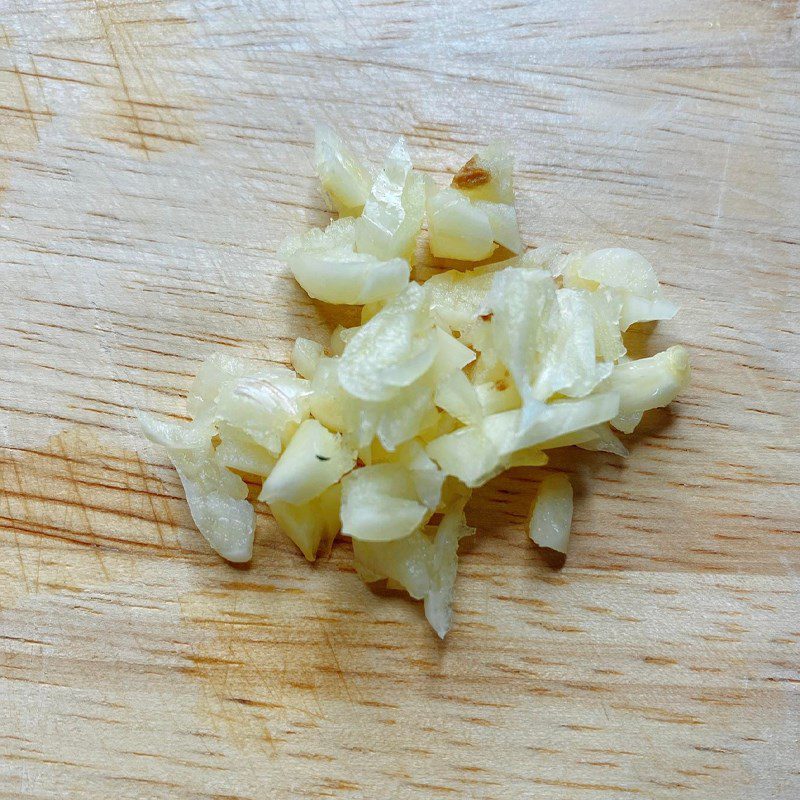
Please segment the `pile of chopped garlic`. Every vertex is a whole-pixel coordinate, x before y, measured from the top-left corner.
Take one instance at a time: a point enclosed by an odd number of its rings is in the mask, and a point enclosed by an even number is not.
[[[330,127],[318,127],[315,160],[324,193],[338,216],[326,228],[288,239],[280,255],[309,296],[328,303],[362,305],[360,326],[335,329],[327,346],[298,338],[291,353],[292,368],[254,364],[226,354],[213,355],[201,368],[187,398],[191,423],[168,422],[139,414],[147,437],[165,448],[182,481],[193,519],[210,545],[229,562],[251,559],[255,517],[244,476],[263,485],[258,500],[267,503],[278,525],[310,561],[329,550],[338,533],[351,537],[357,571],[365,582],[383,581],[424,601],[425,615],[441,638],[449,630],[459,539],[472,533],[463,511],[472,491],[512,466],[545,466],[548,450],[569,446],[627,455],[614,430],[631,433],[647,410],[669,404],[689,382],[688,352],[678,345],[650,358],[628,360],[622,334],[633,323],[671,318],[678,309],[664,297],[651,264],[633,251],[617,248],[563,255],[558,247],[523,250],[514,205],[511,156],[502,145],[492,145],[469,160],[446,189],[414,170],[403,138],[396,141],[376,177],[362,166]],[[565,475],[553,475],[543,480],[532,511],[529,535],[534,542],[564,562],[572,516],[572,489]],[[506,259],[471,269],[442,271],[423,284],[410,279],[414,254],[425,217],[432,255],[467,262],[485,261],[500,251]]]

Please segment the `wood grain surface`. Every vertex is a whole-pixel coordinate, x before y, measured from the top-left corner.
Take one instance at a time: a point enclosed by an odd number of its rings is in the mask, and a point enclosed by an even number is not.
[[[800,796],[800,503],[799,484],[800,56],[796,2],[551,0],[533,3],[306,0],[0,0],[0,798],[396,798],[792,800]],[[306,298],[274,257],[283,236],[327,219],[311,166],[312,126],[317,119],[333,122],[374,163],[397,134],[405,135],[420,168],[443,179],[488,140],[503,137],[516,151],[520,219],[525,242],[633,246],[653,261],[682,313],[631,344],[642,355],[680,341],[692,350],[694,384],[669,411],[651,414],[631,441],[631,457],[565,452],[552,465],[570,471],[577,489],[574,540],[566,569],[555,574],[540,562],[524,532],[525,517],[541,472],[518,470],[478,492],[469,515],[481,534],[463,549],[452,633],[442,645],[414,602],[364,588],[352,569],[350,546],[340,541],[329,559],[310,567],[261,509],[252,565],[237,569],[216,558],[193,528],[176,475],[136,430],[132,407],[180,416],[187,387],[201,359],[217,349],[285,363],[295,336],[324,337],[335,316]]]

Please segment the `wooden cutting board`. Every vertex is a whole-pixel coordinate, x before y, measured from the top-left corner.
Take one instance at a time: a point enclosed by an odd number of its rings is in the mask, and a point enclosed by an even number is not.
[[[407,798],[788,800],[800,796],[798,675],[800,625],[798,311],[800,143],[798,26],[796,3],[597,0],[529,3],[121,0],[0,0],[0,706],[0,798]],[[570,247],[631,246],[651,259],[682,313],[631,344],[638,355],[681,341],[692,350],[693,386],[669,411],[651,414],[631,441],[631,458],[570,451],[552,461],[573,475],[577,498],[572,553],[560,574],[543,566],[524,533],[525,518],[541,472],[518,470],[478,492],[469,515],[481,534],[463,549],[452,633],[440,644],[414,602],[369,591],[356,579],[347,542],[311,567],[261,512],[252,564],[239,569],[219,561],[192,527],[175,473],[138,432],[131,408],[179,416],[190,379],[205,355],[220,350],[285,364],[295,336],[325,337],[337,321],[334,313],[307,300],[274,257],[283,236],[327,219],[311,171],[312,122],[331,121],[374,164],[401,133],[421,169],[443,180],[487,141],[504,137],[516,151],[519,212],[525,243],[564,242]]]

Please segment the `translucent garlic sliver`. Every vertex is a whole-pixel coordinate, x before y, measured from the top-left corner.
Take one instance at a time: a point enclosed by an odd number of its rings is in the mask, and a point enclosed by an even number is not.
[[[589,253],[578,265],[577,271],[581,278],[609,288],[620,289],[639,297],[654,299],[660,295],[661,290],[654,269],[644,257],[634,251],[624,248],[608,248]]]
[[[264,365],[229,356],[223,352],[212,355],[203,363],[190,389],[187,405],[195,420],[237,428],[251,440],[275,456],[279,454],[285,440],[308,414],[310,390],[309,382],[298,377],[294,371],[278,365]]]
[[[476,390],[463,371],[458,370],[453,372],[438,384],[435,394],[435,401],[436,405],[466,425],[478,423],[483,415],[483,410]]]
[[[496,413],[521,408],[521,399],[511,379],[504,380],[492,381],[479,383],[474,387],[484,416],[489,416]]]
[[[597,362],[595,338],[595,327],[593,310],[584,292],[568,289],[561,289],[556,292],[557,306],[553,310],[549,323],[541,327],[541,360],[533,386],[533,395],[542,400],[546,400],[556,393],[571,397],[581,397],[590,393],[599,383],[611,374],[612,363]]]
[[[445,331],[437,326],[436,330],[437,344],[437,353],[431,369],[431,376],[435,382],[449,376],[452,372],[462,370],[477,359],[475,352]]]
[[[215,451],[215,456],[218,462],[224,467],[264,478],[269,475],[276,463],[276,458],[265,449],[236,427],[223,423],[218,423],[217,427],[219,432],[220,442]]]
[[[410,471],[401,465],[384,463],[361,468],[351,473],[343,479],[341,517],[343,534],[365,541],[388,541],[408,536],[421,525],[430,513],[426,506],[419,502]]]
[[[567,447],[575,445],[579,446],[588,443],[592,443],[600,438],[595,426],[584,428],[549,439],[536,445],[537,448],[543,451]]]
[[[335,327],[331,334],[328,348],[332,355],[337,356],[341,356],[345,348],[347,343],[357,328],[346,328],[340,324]]]
[[[466,426],[439,437],[430,442],[426,448],[427,453],[440,467],[444,472],[457,478],[468,487],[477,487],[481,486],[504,470],[507,465],[495,444],[483,431],[481,426]]]
[[[600,451],[607,452],[624,457],[628,456],[629,452],[622,442],[616,437],[608,423],[603,423],[585,430],[593,437],[581,442],[576,442],[577,446],[583,449],[591,451]]]
[[[398,390],[391,400],[382,402],[372,402],[360,401],[350,398],[347,402],[345,416],[345,427],[352,434],[357,447],[366,447],[377,437],[383,447],[392,452],[399,446],[418,435],[419,432],[435,424],[436,410],[433,400],[433,389],[424,380],[420,380],[409,386]]]
[[[643,417],[643,412],[633,412],[629,414],[619,414],[611,420],[610,425],[617,430],[627,434],[632,433],[640,423]]]
[[[623,295],[620,317],[620,329],[624,332],[632,325],[636,323],[672,319],[678,311],[678,306],[665,298],[661,297],[652,300],[629,295]]]
[[[222,387],[229,384],[238,378],[257,372],[261,365],[241,358],[232,356],[224,352],[217,352],[211,354],[203,363],[190,387],[187,398],[187,409],[192,418],[196,420],[211,411],[216,404],[219,393]]]
[[[475,534],[475,529],[467,526],[463,510],[466,498],[445,511],[444,515],[434,535],[430,587],[424,598],[424,608],[426,617],[440,638],[444,639],[452,624],[452,602],[457,571],[457,552],[460,539]]]
[[[174,423],[160,420],[149,414],[138,412],[138,418],[146,436],[151,441],[165,447],[182,483],[191,515],[200,532],[215,551],[230,562],[245,562],[251,559],[255,522],[254,509],[247,499],[247,487],[242,479],[222,466],[215,457],[212,445],[213,427],[196,423]]]
[[[353,539],[353,549],[356,568],[363,581],[368,583],[386,579],[392,580],[404,588],[413,599],[422,600],[431,588],[430,564],[432,560],[432,544],[429,537],[419,530],[415,530],[406,537],[386,542],[376,542]]]
[[[475,329],[488,324],[480,317],[488,312],[487,299],[495,273],[474,270],[466,272],[451,270],[431,277],[425,284],[425,288],[429,295],[431,312],[436,324],[453,333],[459,333],[461,342],[466,345],[472,345],[474,340],[471,334]]]
[[[325,228],[311,228],[303,233],[290,236],[284,241],[278,251],[278,257],[284,261],[299,251],[317,253],[321,255],[328,253],[346,251],[354,252],[356,239],[356,221],[351,218],[342,218],[331,221]]]
[[[393,402],[383,404],[381,415],[375,433],[385,448],[392,450],[415,437],[424,429],[435,423],[436,413],[432,389],[421,381],[417,384],[402,390]]]
[[[492,341],[499,357],[512,376],[523,403],[520,419],[521,425],[526,426],[543,410],[543,404],[534,391],[533,384],[540,363],[555,334],[558,323],[558,312],[555,286],[549,274],[540,269],[508,269],[494,275],[492,288],[487,301],[492,313]]]
[[[350,427],[346,418],[352,406],[352,398],[342,389],[338,379],[339,358],[322,357],[318,363],[311,384],[311,395],[309,403],[309,409],[312,416],[332,431],[341,432],[348,431]]]
[[[390,152],[373,184],[362,213],[357,222],[356,237],[356,250],[360,253],[368,253],[382,260],[397,258],[411,260],[425,212],[425,195],[422,176],[413,170],[411,160],[404,139],[400,137]]]
[[[623,343],[621,334],[622,330],[620,323],[623,303],[618,293],[607,290],[599,289],[595,291],[577,290],[589,305],[592,313],[596,354],[599,361],[613,363],[626,355],[626,349]]]
[[[434,511],[438,508],[442,498],[442,491],[446,475],[428,455],[422,444],[418,440],[414,439],[403,444],[397,451],[395,457],[398,462],[409,469],[418,498],[429,510]]]
[[[507,467],[539,467],[548,464],[548,456],[537,446],[516,451],[505,458]]]
[[[654,269],[644,257],[634,251],[623,248],[608,248],[591,253],[576,262],[575,270],[581,279],[611,290],[619,296],[622,304],[620,320],[620,327],[623,332],[637,322],[671,319],[677,311],[677,306],[664,298]]]
[[[619,413],[620,397],[616,392],[605,392],[577,400],[566,400],[556,401],[546,405],[531,425],[521,431],[520,426],[521,411],[517,410],[508,411],[485,418],[480,430],[494,445],[502,456],[520,449],[541,445],[549,440],[608,421]]]
[[[413,383],[429,369],[437,355],[437,336],[428,312],[429,306],[426,293],[422,286],[412,282],[403,293],[357,330],[348,343],[339,362],[338,375],[341,386],[355,398],[368,401],[389,401],[400,389]]]

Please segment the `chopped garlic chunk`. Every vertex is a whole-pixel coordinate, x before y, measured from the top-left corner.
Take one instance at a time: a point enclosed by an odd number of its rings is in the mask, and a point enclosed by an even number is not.
[[[478,424],[483,414],[481,403],[476,389],[463,372],[459,370],[453,372],[437,386],[435,396],[436,405],[466,425]]]
[[[315,166],[323,191],[328,199],[331,207],[342,216],[359,216],[369,194],[371,180],[368,171],[360,165],[335,131],[328,125],[318,124],[315,133]]]
[[[292,366],[301,377],[309,380],[313,378],[317,366],[324,354],[324,348],[318,343],[314,341],[300,337],[294,343],[291,356],[291,360]]]
[[[238,428],[273,455],[278,455],[298,424],[308,416],[310,403],[310,383],[296,376],[295,371],[279,366],[261,368],[255,373],[238,378],[221,385],[213,411],[213,419],[223,422]]]
[[[690,375],[689,357],[686,349],[680,346],[673,346],[663,352],[649,358],[625,362],[617,365],[607,380],[599,387],[600,391],[618,393],[620,399],[618,414],[629,415],[668,405],[688,386]]]
[[[280,501],[297,505],[305,503],[322,493],[326,489],[336,483],[355,466],[356,453],[345,445],[340,434],[330,432],[316,420],[310,419],[302,423],[283,452],[264,483],[259,499],[269,503]]]
[[[470,197],[472,201],[484,201],[514,205],[513,177],[513,157],[504,143],[494,143],[485,148],[470,159],[453,179],[452,186]]]
[[[300,505],[277,501],[270,503],[270,509],[281,530],[296,544],[308,561],[314,561],[320,549],[330,546],[341,527],[340,517],[341,495],[341,484],[336,484],[331,486],[315,498]]]
[[[619,413],[620,398],[616,392],[607,392],[576,400],[559,400],[546,405],[531,425],[522,426],[522,412],[517,410],[509,411],[487,417],[483,420],[482,431],[495,446],[501,455],[507,454],[523,448],[538,446],[552,439],[608,421]]]
[[[473,206],[487,216],[493,241],[515,254],[521,253],[523,247],[519,232],[516,211],[513,205],[481,201],[477,201]]]
[[[408,283],[410,271],[409,263],[404,258],[390,257],[384,261],[369,253],[355,251],[356,237],[356,223],[350,218],[335,220],[322,232],[313,230],[303,236],[290,238],[283,246],[279,254],[293,273],[296,280],[311,297],[328,303],[357,305],[384,300],[399,294]]]
[[[426,617],[440,638],[444,638],[452,624],[452,599],[457,570],[457,552],[460,539],[475,533],[474,529],[467,526],[463,511],[465,500],[461,499],[448,508],[435,531],[417,530],[402,539],[386,542],[371,542],[354,540],[353,545],[356,568],[366,583],[386,579],[391,586],[404,588],[414,599],[423,600]]]
[[[215,451],[216,458],[221,465],[229,469],[265,478],[270,474],[276,463],[276,458],[267,450],[255,442],[237,427],[223,423],[218,423],[217,428],[219,432],[220,442]]]
[[[479,487],[504,470],[506,465],[499,450],[492,440],[485,434],[480,426],[465,426],[435,439],[427,445],[427,452],[446,474],[457,478],[468,487]]]
[[[461,193],[453,189],[445,189],[435,192],[430,183],[427,188],[427,203],[426,208],[428,219],[431,252],[436,257],[470,261],[478,261],[488,258],[495,249],[493,231],[488,214],[483,210],[475,206]]]
[[[556,331],[557,321],[557,298],[555,285],[547,273],[537,269],[507,269],[494,275],[492,287],[488,300],[492,315],[492,343],[497,354],[512,376],[522,400],[522,421],[526,426],[542,411],[546,400],[552,392],[549,388],[534,390],[534,382],[550,342]]]
[[[573,492],[571,484],[565,475],[557,474],[546,477],[541,484],[535,502],[529,529],[530,538],[539,546],[566,556],[573,514]],[[563,564],[563,557],[559,562]]]

